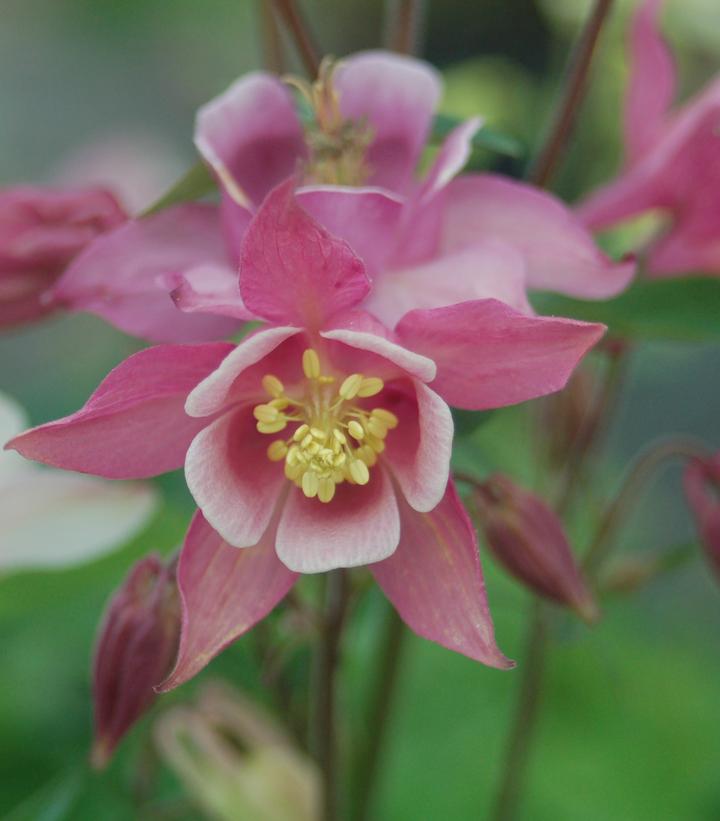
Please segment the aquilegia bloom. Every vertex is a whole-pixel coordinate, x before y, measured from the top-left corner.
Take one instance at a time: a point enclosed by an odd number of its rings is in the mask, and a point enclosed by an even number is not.
[[[690,460],[684,472],[683,481],[685,494],[695,520],[696,528],[708,561],[716,576],[720,579],[720,452],[703,459],[697,458]]]
[[[606,228],[635,215],[656,209],[669,219],[669,228],[650,246],[647,256],[647,271],[650,276],[661,277],[684,273],[720,275],[720,77],[713,80],[705,89],[676,110],[669,109],[675,94],[676,70],[672,56],[658,29],[657,19],[663,0],[645,0],[636,13],[630,34],[631,74],[626,97],[624,133],[626,155],[625,167],[617,179],[593,194],[580,206],[579,213],[585,224],[594,229]]]
[[[53,300],[44,297],[69,263],[92,239],[125,221],[126,215],[117,200],[107,191],[101,188],[55,189],[33,186],[20,186],[0,190],[0,327],[35,320],[57,307]]]
[[[69,306],[94,312],[131,333],[158,341],[182,342],[221,338],[253,316],[238,294],[237,269],[241,243],[253,215],[272,188],[292,175],[300,176],[299,203],[329,230],[346,241],[361,258],[375,289],[383,293],[368,308],[391,328],[406,310],[491,296],[528,313],[526,288],[548,289],[588,298],[606,298],[625,288],[634,271],[632,262],[613,263],[596,248],[590,234],[558,199],[527,185],[485,173],[453,179],[468,159],[472,137],[481,124],[475,117],[450,134],[426,177],[419,182],[414,175],[442,88],[438,73],[424,62],[383,52],[368,52],[347,58],[334,67],[326,61],[316,84],[299,83],[312,109],[312,118],[301,122],[288,86],[273,76],[259,71],[243,77],[198,113],[195,143],[217,176],[222,194],[221,207],[196,203],[177,206],[150,217],[134,221],[93,244],[70,268],[56,289],[57,298]],[[170,289],[182,313],[175,310],[167,294]]]
[[[296,203],[291,179],[268,195],[246,234],[240,254],[240,296],[249,310],[266,323],[239,344],[167,345],[143,350],[114,369],[80,412],[19,435],[9,444],[27,457],[68,468],[119,478],[153,475],[185,464],[187,483],[200,509],[187,535],[177,571],[185,615],[178,664],[165,687],[185,681],[271,609],[296,581],[297,574],[367,564],[408,625],[421,635],[493,666],[508,665],[495,644],[473,529],[448,477],[453,425],[446,401],[470,409],[498,407],[562,388],[578,359],[599,339],[604,327],[569,320],[526,316],[493,299],[408,311],[392,332],[361,307],[372,289],[364,265],[346,242],[330,234]]]

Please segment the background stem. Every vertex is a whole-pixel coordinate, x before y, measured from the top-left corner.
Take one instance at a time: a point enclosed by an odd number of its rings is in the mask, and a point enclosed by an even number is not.
[[[521,682],[511,727],[507,740],[503,769],[493,808],[489,817],[493,821],[509,821],[515,817],[524,784],[532,743],[538,720],[548,638],[541,603],[536,599],[528,626],[524,663],[521,669]]]
[[[559,107],[549,134],[528,176],[529,180],[539,186],[545,187],[552,176],[573,129],[579,108],[585,93],[589,70],[599,35],[614,0],[596,0],[593,10],[572,53],[569,64]]]
[[[298,52],[307,73],[312,80],[317,76],[320,63],[319,52],[307,23],[302,14],[296,0],[271,0],[279,18],[281,19],[292,36]]]
[[[386,740],[390,713],[394,698],[404,637],[406,633],[404,625],[394,608],[389,607],[381,647],[379,651],[379,660],[368,712],[367,726],[367,740],[361,749],[356,762],[355,798],[352,809],[352,817],[357,821],[367,821],[372,804],[375,784],[382,760],[383,745]]]
[[[313,733],[314,747],[321,771],[323,784],[323,800],[322,821],[334,821],[338,819],[336,751],[336,677],[340,654],[340,643],[348,599],[348,583],[346,570],[338,569],[327,574],[325,582],[325,599],[324,614],[319,637],[317,652],[314,721]]]
[[[424,6],[423,0],[392,0],[386,3],[386,40],[390,49],[403,54],[413,54],[417,52]]]

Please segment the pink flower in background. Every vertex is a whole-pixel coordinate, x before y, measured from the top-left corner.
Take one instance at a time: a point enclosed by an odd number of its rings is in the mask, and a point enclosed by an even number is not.
[[[157,497],[150,485],[138,483],[114,483],[68,473],[38,468],[10,452],[0,452],[0,574],[18,570],[60,568],[86,562],[101,556],[126,542],[148,522],[156,508]],[[0,441],[4,442],[24,429],[29,422],[21,409],[7,396],[0,394]]]
[[[175,686],[193,675],[223,648],[271,610],[296,581],[297,574],[367,564],[408,625],[419,634],[495,667],[509,664],[495,645],[473,529],[448,477],[453,425],[446,402],[468,409],[491,408],[522,401],[562,388],[579,359],[599,339],[604,327],[570,320],[528,316],[493,298],[406,310],[393,332],[362,308],[372,289],[366,268],[348,243],[331,234],[296,203],[291,179],[268,195],[245,236],[240,255],[240,297],[247,310],[267,323],[236,346],[225,343],[159,346],[142,351],[117,366],[78,413],[24,433],[9,444],[25,456],[54,465],[115,478],[150,476],[185,465],[187,482],[200,508],[189,530],[179,564],[178,579],[183,599],[184,623],[178,664],[166,686]]]
[[[117,200],[107,191],[99,188],[55,189],[36,186],[18,186],[0,191],[0,327],[36,320],[57,307],[56,303],[45,296],[71,260],[98,235],[124,222],[125,214]]]
[[[720,580],[720,452],[711,458],[691,460],[685,470],[683,481],[686,497],[694,516],[697,530],[710,565]]]
[[[652,277],[664,277],[685,273],[720,275],[720,79],[716,79],[689,101],[674,110],[669,108],[675,95],[676,71],[672,56],[658,29],[658,17],[663,0],[645,0],[636,12],[630,34],[631,74],[626,96],[624,132],[625,166],[618,178],[593,194],[580,206],[579,215],[586,225],[594,229],[602,229],[655,208],[669,219],[669,228],[650,245],[647,254],[647,272]]]
[[[488,174],[453,179],[466,163],[480,120],[476,118],[458,127],[447,139],[428,174],[419,182],[414,174],[428,137],[442,85],[438,73],[424,62],[384,52],[368,52],[350,57],[335,66],[325,63],[315,84],[299,83],[314,115],[305,125],[299,117],[289,87],[274,76],[258,71],[245,76],[198,112],[195,141],[202,156],[215,172],[221,187],[221,206],[184,204],[130,223],[92,245],[71,267],[56,289],[57,297],[73,308],[97,313],[123,330],[156,341],[195,341],[225,337],[252,316],[237,290],[237,268],[241,242],[254,213],[272,188],[292,175],[299,180],[298,200],[330,232],[346,240],[363,262],[377,296],[370,296],[367,308],[391,328],[406,310],[479,298],[496,298],[528,314],[527,288],[556,290],[585,298],[606,298],[625,288],[634,272],[633,262],[613,263],[597,249],[589,233],[559,200],[530,186]],[[182,313],[173,310],[166,293],[170,290]]]

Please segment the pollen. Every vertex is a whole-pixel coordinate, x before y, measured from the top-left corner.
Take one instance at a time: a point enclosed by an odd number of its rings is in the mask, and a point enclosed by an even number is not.
[[[277,438],[267,447],[267,458],[273,462],[284,462],[284,474],[309,498],[316,498],[322,503],[330,503],[334,497],[337,485],[346,482],[357,485],[365,485],[370,481],[371,473],[385,447],[386,436],[400,423],[396,415],[382,407],[365,408],[363,401],[384,391],[384,381],[378,377],[357,373],[346,375],[324,372],[320,355],[314,348],[308,348],[302,353],[301,368],[304,379],[301,386],[289,394],[281,381],[274,374],[266,374],[260,383],[270,399],[253,407],[257,430],[265,435],[286,431],[287,438]]]

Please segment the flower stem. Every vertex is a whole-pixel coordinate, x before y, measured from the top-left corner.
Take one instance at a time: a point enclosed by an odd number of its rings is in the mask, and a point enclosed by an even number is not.
[[[417,48],[421,24],[424,0],[392,0],[386,3],[387,27],[387,41],[390,49],[402,54],[414,54]]]
[[[523,788],[531,747],[538,721],[548,637],[544,619],[542,604],[536,599],[528,626],[524,663],[521,669],[521,682],[507,743],[501,779],[493,807],[489,816],[490,821],[510,821],[515,817]]]
[[[322,821],[338,821],[336,754],[336,677],[340,654],[340,643],[348,602],[348,583],[346,570],[339,569],[326,574],[324,615],[318,644],[316,674],[313,736],[315,750],[322,774],[323,790]]]
[[[594,576],[612,547],[613,539],[619,527],[633,508],[648,481],[665,462],[676,458],[687,459],[704,455],[706,451],[701,442],[689,437],[672,437],[652,444],[638,456],[630,467],[618,490],[607,506],[583,560],[584,569],[590,576]]]
[[[567,72],[560,104],[549,134],[528,175],[530,181],[544,188],[551,179],[561,155],[572,132],[579,108],[585,93],[590,65],[600,33],[614,0],[596,0],[593,10],[572,53]]]
[[[276,74],[285,74],[285,64],[283,52],[283,46],[276,16],[272,6],[267,0],[259,0],[260,31],[263,45],[263,54],[265,66],[268,70]]]
[[[394,608],[389,608],[386,621],[378,665],[367,722],[367,740],[361,750],[356,763],[355,797],[352,809],[352,817],[357,821],[366,821],[369,817],[377,774],[380,770],[383,746],[387,736],[389,714],[393,703],[404,637],[406,633],[404,625]]]
[[[314,79],[317,75],[320,63],[319,53],[309,29],[296,0],[273,0],[275,10],[284,23],[294,40],[298,53],[309,76]]]

